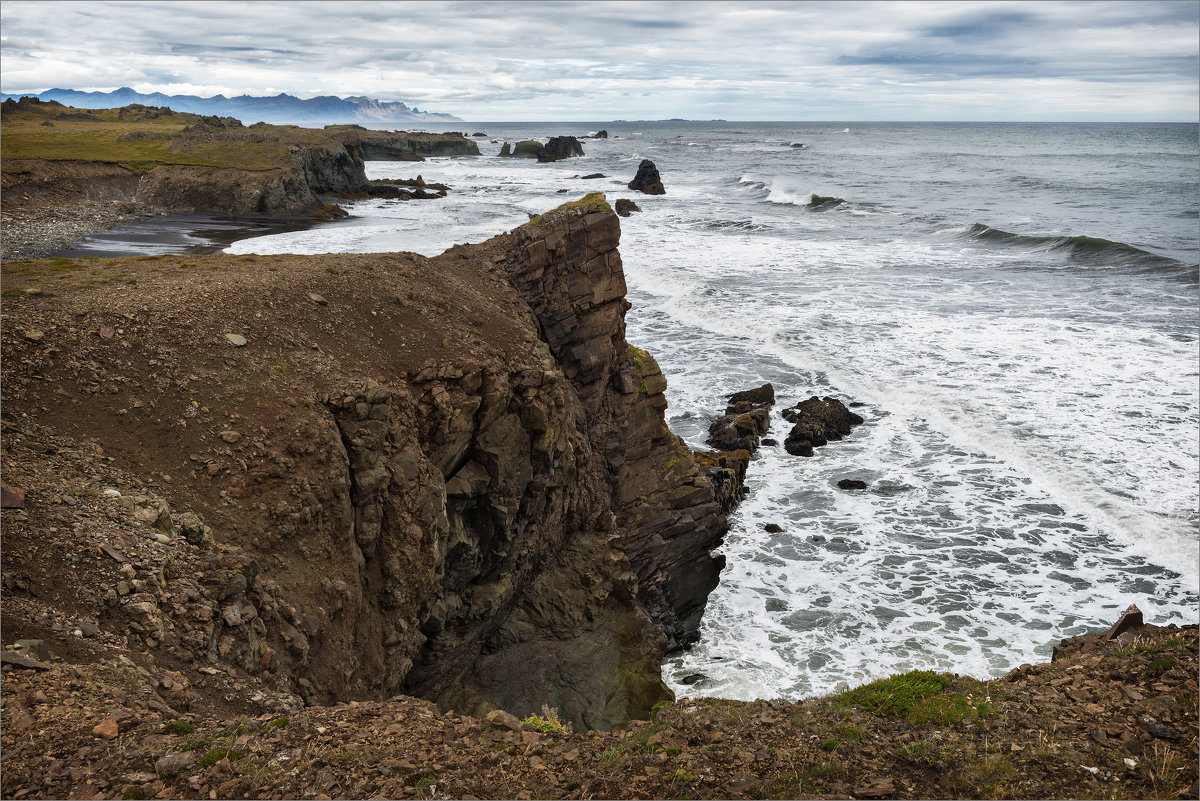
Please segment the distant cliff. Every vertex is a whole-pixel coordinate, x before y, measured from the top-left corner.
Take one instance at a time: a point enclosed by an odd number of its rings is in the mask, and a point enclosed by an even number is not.
[[[203,116],[136,104],[110,109],[80,109],[28,98],[18,102],[9,99],[0,103],[3,132],[0,149],[5,166],[3,182],[5,212],[27,203],[47,202],[65,207],[82,195],[111,201],[137,203],[155,211],[207,211],[238,214],[303,215],[330,213],[323,196],[364,196],[373,191],[363,168],[366,160],[421,161],[427,156],[479,155],[478,144],[459,133],[434,134],[368,130],[352,124],[317,129],[256,123],[247,127],[234,117]]]
[[[248,95],[203,97],[192,95],[168,95],[161,93],[140,93],[127,86],[110,92],[88,92],[57,88],[38,93],[1,94],[0,100],[27,96],[56,101],[76,108],[93,109],[109,108],[131,104],[166,107],[176,111],[205,115],[234,116],[249,122],[290,123],[403,122],[415,121],[436,122],[457,122],[460,118],[450,114],[423,111],[400,102],[383,101],[363,96],[340,97],[326,96],[305,99],[282,93],[275,96],[254,96]]]

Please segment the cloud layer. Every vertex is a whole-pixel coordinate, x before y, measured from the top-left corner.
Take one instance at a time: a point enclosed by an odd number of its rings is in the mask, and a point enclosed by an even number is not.
[[[61,88],[109,90],[124,86],[170,94],[365,95],[477,120],[604,120],[619,118],[902,120],[1197,120],[1199,101],[1200,6],[1191,2],[692,2],[339,2],[47,2],[8,0],[0,4],[0,86],[6,93]]]

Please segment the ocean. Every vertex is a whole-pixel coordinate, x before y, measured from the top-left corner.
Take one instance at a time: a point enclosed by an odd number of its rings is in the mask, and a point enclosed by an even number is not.
[[[1151,623],[1196,623],[1200,613],[1200,199],[1200,150],[1196,124],[971,124],[610,122],[606,123],[469,123],[466,132],[483,132],[480,158],[433,158],[423,163],[367,163],[369,177],[422,178],[452,186],[449,197],[434,201],[365,200],[346,205],[353,218],[315,228],[244,239],[227,248],[234,253],[416,252],[431,256],[456,243],[481,241],[589,191],[633,199],[642,211],[622,220],[621,251],[629,288],[628,339],[656,356],[668,378],[668,422],[693,448],[704,448],[708,425],[732,392],[772,382],[778,399],[770,435],[782,442],[789,428],[777,412],[814,394],[862,403],[863,426],[805,459],[765,445],[750,463],[749,496],[731,518],[720,585],[709,600],[700,643],[664,664],[664,676],[678,694],[741,698],[808,697],[917,667],[994,678],[1023,663],[1046,660],[1058,639],[1109,626],[1129,604],[1137,604]],[[548,164],[496,156],[503,141],[594,133],[601,128],[610,138],[582,140],[586,156]],[[652,198],[625,188],[643,158],[655,161],[668,194]],[[839,490],[843,478],[866,480],[867,490]]]

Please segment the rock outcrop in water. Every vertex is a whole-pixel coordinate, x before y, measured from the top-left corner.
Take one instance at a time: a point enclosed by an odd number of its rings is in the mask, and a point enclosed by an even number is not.
[[[710,555],[726,529],[712,485],[663,421],[665,379],[652,357],[626,343],[618,222],[601,195],[593,195],[480,245],[455,247],[433,260],[409,254],[301,257],[168,256],[140,265],[136,287],[126,284],[123,260],[92,260],[84,287],[55,279],[71,272],[27,262],[20,273],[5,273],[4,353],[5,483],[27,493],[20,519],[5,517],[5,567],[48,604],[69,604],[112,640],[181,667],[190,683],[204,680],[200,667],[273,687],[264,705],[383,698],[405,691],[477,715],[499,706],[524,716],[549,704],[577,727],[605,728],[648,716],[652,704],[670,697],[658,670],[664,652],[693,640],[723,561]],[[39,556],[49,528],[71,532],[72,548],[98,554],[63,597],[60,571]],[[76,528],[52,522],[62,492],[92,497]],[[6,631],[34,625],[6,600]],[[19,291],[54,282],[54,305]]]
[[[568,158],[583,156],[584,152],[580,143],[575,136],[559,136],[552,138],[543,146],[539,149],[536,155],[539,162],[552,162]]]
[[[728,451],[743,449],[753,452],[758,449],[761,436],[770,430],[770,413],[775,401],[773,386],[769,383],[755,389],[734,393],[729,399],[724,415],[711,422],[707,442],[719,450]]]
[[[635,176],[628,185],[628,188],[651,195],[665,195],[665,190],[658,171],[653,162],[649,160],[642,160]]]
[[[521,140],[514,145],[511,152],[511,156],[525,158],[536,158],[543,146],[541,142],[537,140]]]
[[[850,410],[839,400],[827,397],[823,399],[815,396],[783,411],[782,415],[787,421],[794,424],[784,443],[785,450],[791,454],[801,456],[812,456],[814,447],[824,446],[827,442],[840,440],[851,432],[852,427],[864,423],[863,418]]]

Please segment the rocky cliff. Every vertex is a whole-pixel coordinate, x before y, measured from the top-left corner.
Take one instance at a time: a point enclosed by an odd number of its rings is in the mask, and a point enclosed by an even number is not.
[[[589,196],[480,245],[457,247],[432,260],[409,254],[304,257],[201,257],[4,263],[5,482],[24,492],[23,509],[5,512],[4,571],[19,601],[5,600],[6,635],[46,637],[52,649],[68,646],[52,624],[19,603],[26,593],[68,620],[85,620],[98,628],[96,641],[146,654],[180,672],[184,689],[211,665],[270,689],[263,704],[382,698],[404,691],[474,714],[501,707],[523,715],[549,704],[578,727],[607,728],[641,716],[669,694],[658,673],[663,653],[690,640],[721,565],[709,555],[726,530],[710,485],[663,422],[665,380],[650,356],[626,343],[618,220],[600,195]],[[45,559],[47,530],[66,533],[87,558],[73,565],[69,590]]]
[[[135,104],[118,109],[86,110],[28,99],[0,104],[3,122],[3,207],[10,224],[18,224],[28,211],[42,211],[47,204],[58,215],[67,217],[83,198],[135,204],[150,212],[216,212],[242,215],[325,216],[338,213],[324,196],[359,196],[372,192],[363,168],[366,160],[418,161],[436,155],[480,155],[477,144],[459,134],[436,134],[370,130],[352,125],[330,126],[322,130],[259,123],[248,127],[232,117],[205,117]]]

